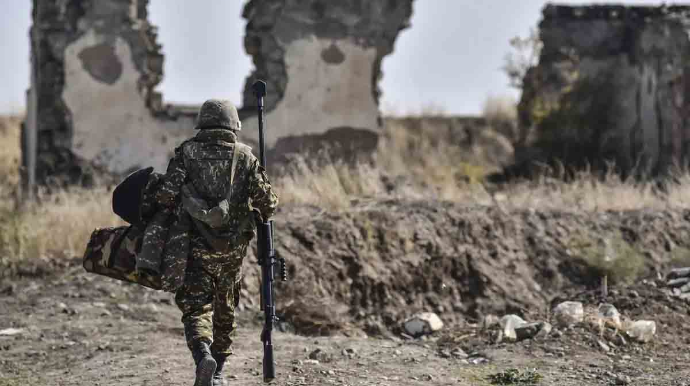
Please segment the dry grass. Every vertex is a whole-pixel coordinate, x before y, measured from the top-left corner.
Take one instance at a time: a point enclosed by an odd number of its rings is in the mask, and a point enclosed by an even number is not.
[[[63,190],[53,194],[38,193],[36,202],[19,206],[15,200],[19,184],[19,160],[21,156],[19,141],[19,129],[20,119],[16,117],[0,117],[0,263],[0,267],[28,257],[43,257],[55,254],[70,256],[78,256],[82,254],[92,230],[97,227],[114,226],[122,223],[111,211],[110,192],[103,188],[91,190],[79,189]]]
[[[19,179],[19,167],[21,155],[20,144],[20,124],[21,120],[18,116],[0,117],[0,189],[17,186]]]
[[[498,206],[507,213],[526,209],[592,212],[610,210],[690,208],[690,174],[681,172],[663,195],[656,193],[652,183],[636,183],[610,174],[601,178],[583,171],[568,183],[550,173],[536,180],[511,184],[498,190],[484,182],[484,175],[496,168],[457,146],[452,146],[423,134],[415,134],[391,126],[381,141],[381,149],[375,156],[375,164],[362,163],[354,167],[338,162],[329,162],[322,166],[304,160],[296,164],[291,173],[275,179],[274,183],[284,206],[309,204],[333,211],[348,211],[356,201],[392,198],[411,200],[444,200],[469,205]],[[111,211],[111,192],[105,188],[91,190],[73,189],[48,195],[38,193],[37,202],[17,207],[12,198],[18,183],[18,119],[3,119],[0,124],[0,257],[0,263],[57,254],[71,256],[81,255],[93,228],[118,225],[122,223]]]

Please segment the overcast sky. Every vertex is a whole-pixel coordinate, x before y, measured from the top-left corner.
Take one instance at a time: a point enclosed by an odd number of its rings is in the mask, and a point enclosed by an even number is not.
[[[500,69],[506,53],[510,51],[509,38],[516,36],[526,36],[531,28],[537,27],[545,0],[415,0],[411,27],[400,34],[393,53],[383,60],[382,103],[385,109],[400,112],[414,112],[426,107],[439,107],[452,114],[478,114],[487,95],[518,95],[516,90],[509,88],[507,79]],[[240,18],[243,0],[151,0],[150,11],[152,22],[159,27],[159,39],[165,54],[165,79],[160,86],[166,102],[199,103],[210,97],[225,97],[239,103],[244,80],[252,68],[251,59],[243,52],[242,43],[245,22]],[[0,63],[0,113],[22,110],[29,77],[29,54],[28,29],[30,24],[31,0],[3,0],[6,5],[0,15],[0,43],[3,53]],[[630,4],[662,4],[660,0],[625,0],[617,3]],[[608,3],[604,1],[551,1],[567,4]]]

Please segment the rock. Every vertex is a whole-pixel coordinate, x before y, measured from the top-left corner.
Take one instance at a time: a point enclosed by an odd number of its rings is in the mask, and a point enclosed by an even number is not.
[[[106,306],[107,305],[103,302],[93,302],[92,305],[94,307],[101,308],[105,308]]]
[[[304,361],[304,364],[317,365],[321,363],[317,360],[313,359],[308,359]]]
[[[454,357],[462,359],[468,358],[468,354],[463,350],[460,348],[456,348],[451,351],[451,355]]]
[[[471,364],[476,365],[488,363],[489,361],[487,358],[479,357],[475,358],[473,358],[468,361]]]
[[[603,351],[608,352],[610,351],[610,347],[604,342],[600,340],[597,341],[597,342],[599,346]]]
[[[547,322],[541,322],[541,326],[539,331],[535,337],[535,338],[539,339],[543,339],[547,337],[551,332],[553,328],[551,324]]]
[[[615,381],[616,385],[627,385],[631,383],[631,379],[629,376],[625,375],[618,375]]]
[[[120,303],[121,304],[117,304],[117,308],[125,312],[130,310],[130,307],[128,305]]]
[[[308,355],[309,359],[321,361],[319,362],[329,362],[332,360],[332,356],[321,349],[317,348]]]
[[[420,313],[413,316],[404,322],[404,328],[407,333],[415,338],[420,336],[427,335],[440,330],[443,328],[443,323],[436,313],[424,312],[426,313]]]
[[[25,329],[19,328],[6,328],[8,329],[4,329],[0,330],[0,336],[11,336],[21,334],[25,332]]]
[[[626,334],[631,338],[639,342],[645,343],[651,341],[656,333],[656,323],[653,321],[640,320],[632,323],[630,325],[627,329]]]
[[[690,277],[684,277],[686,278],[681,278],[669,280],[666,284],[667,287],[674,288],[679,287],[683,287],[685,284],[690,283]]]
[[[535,338],[542,330],[549,330],[544,333],[547,334],[551,329],[551,325],[547,323],[539,322],[534,323],[526,323],[518,326],[514,328],[517,342],[518,341]]]
[[[555,320],[558,326],[563,327],[569,327],[576,324],[582,323],[584,319],[584,308],[582,302],[566,301],[556,306],[553,311]]]
[[[666,280],[671,280],[679,278],[686,277],[690,276],[690,267],[683,267],[685,268],[680,268],[671,270],[668,274]]]
[[[601,304],[598,308],[598,317],[601,321],[600,325],[611,327],[617,330],[620,330],[622,325],[621,324],[620,314],[618,310],[613,305],[609,304]]]
[[[151,303],[149,303],[140,307],[139,307],[141,311],[143,311],[154,314],[158,313],[159,309],[158,308],[155,304]]]
[[[347,348],[342,350],[342,355],[347,357],[351,359],[352,358],[356,356],[356,350],[352,348]]]
[[[486,316],[485,316],[482,322],[482,329],[487,330],[498,324],[499,324],[500,319],[496,315],[490,314]]]
[[[518,316],[513,314],[509,314],[501,318],[499,322],[502,330],[502,336],[504,340],[513,341],[517,341],[517,335],[515,329],[520,326],[526,324],[527,322]]]

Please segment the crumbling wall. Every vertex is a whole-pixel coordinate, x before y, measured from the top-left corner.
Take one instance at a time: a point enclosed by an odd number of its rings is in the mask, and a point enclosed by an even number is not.
[[[109,172],[121,173],[149,165],[163,170],[172,149],[186,137],[192,135],[196,108],[165,105],[155,87],[163,77],[163,56],[156,40],[156,29],[147,20],[147,0],[34,0],[32,38],[32,84],[27,96],[28,116],[25,124],[23,150],[28,180],[41,183],[53,178],[77,181],[90,177],[93,165]],[[253,56],[256,69],[247,79],[241,116],[244,120],[243,140],[258,142],[257,123],[251,84],[257,79],[267,80],[267,144],[273,159],[280,159],[283,154],[325,146],[366,152],[375,150],[381,125],[379,114],[377,82],[381,76],[381,59],[392,51],[394,42],[400,30],[408,26],[412,10],[412,0],[352,0],[333,2],[318,0],[251,0],[245,6],[243,16],[248,21],[245,42],[246,52]]]
[[[33,157],[25,156],[25,168],[38,184],[54,179],[72,182],[88,180],[92,174],[94,166],[109,172],[121,173],[148,165],[164,170],[172,148],[184,137],[192,133],[194,111],[163,105],[161,95],[153,90],[163,77],[163,58],[156,40],[156,30],[147,20],[147,0],[33,0],[33,25],[31,29],[32,81],[28,104],[28,114],[23,137],[23,152]]]
[[[354,150],[368,152],[376,148],[381,122],[378,106],[379,91],[377,83],[381,77],[381,60],[393,50],[394,42],[401,30],[408,27],[412,11],[412,0],[345,0],[336,2],[323,0],[250,0],[244,7],[243,16],[247,21],[244,43],[246,52],[252,56],[256,68],[247,79],[243,96],[244,138],[257,142],[255,110],[256,102],[250,87],[256,79],[266,79],[268,87],[266,100],[268,133],[266,144],[274,149],[273,156],[277,157],[285,153],[314,150],[326,145],[346,151]]]
[[[524,80],[524,88],[519,107],[522,135],[516,156],[520,165],[533,160],[560,159],[570,166],[604,168],[607,162],[615,162],[621,172],[634,172],[645,175],[665,173],[674,165],[681,165],[687,157],[690,137],[687,114],[690,103],[690,39],[690,6],[663,7],[585,6],[565,6],[547,5],[543,10],[543,18],[539,26],[543,47],[538,65],[528,71]]]

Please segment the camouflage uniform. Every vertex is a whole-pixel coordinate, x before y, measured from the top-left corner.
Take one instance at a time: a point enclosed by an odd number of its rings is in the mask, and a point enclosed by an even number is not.
[[[188,235],[190,254],[182,286],[176,292],[175,301],[181,311],[187,342],[197,364],[197,382],[200,386],[200,363],[209,358],[203,347],[210,344],[210,351],[218,366],[214,376],[214,385],[220,384],[220,371],[227,356],[231,354],[232,337],[236,326],[234,311],[239,301],[241,266],[250,242],[255,235],[255,214],[265,219],[273,215],[278,202],[265,172],[247,146],[237,142],[236,132],[241,129],[236,111],[228,102],[209,100],[201,108],[198,120],[199,134],[177,147],[157,195],[157,202],[169,208],[177,208],[177,222],[174,226],[166,249],[172,248],[170,244],[180,243]]]

